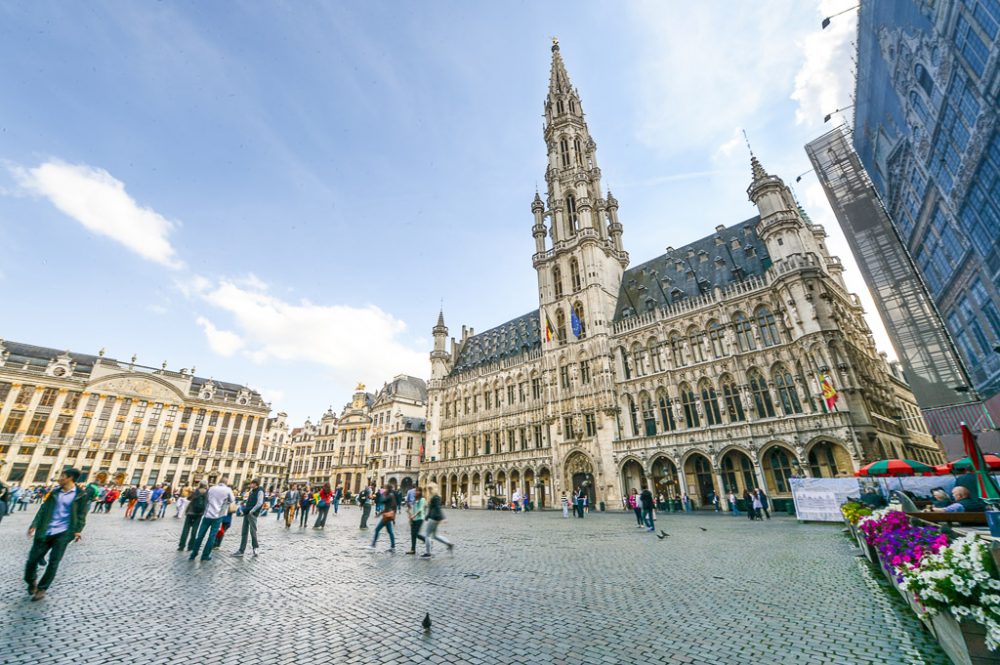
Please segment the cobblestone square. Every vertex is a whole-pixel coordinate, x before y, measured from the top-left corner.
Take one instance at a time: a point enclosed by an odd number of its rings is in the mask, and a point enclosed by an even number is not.
[[[81,544],[71,545],[46,599],[32,603],[20,583],[29,542],[24,535],[30,513],[17,513],[0,524],[1,603],[6,617],[0,626],[0,663],[258,663],[593,663],[778,664],[791,663],[946,663],[945,657],[896,598],[877,589],[879,583],[835,525],[798,524],[787,516],[760,523],[715,514],[661,515],[656,524],[671,536],[661,539],[636,528],[633,515],[617,512],[564,520],[557,511],[522,514],[450,510],[441,531],[457,544],[452,557],[437,544],[430,560],[407,556],[403,520],[395,554],[389,554],[386,533],[373,553],[364,548],[373,531],[358,531],[359,509],[349,508],[330,518],[326,531],[280,527],[273,515],[260,519],[261,557],[240,559],[228,556],[239,543],[239,517],[211,562],[192,562],[175,549],[182,523],[170,517],[156,522],[124,521],[120,512],[90,516]],[[420,626],[427,611],[433,624],[427,635]]]

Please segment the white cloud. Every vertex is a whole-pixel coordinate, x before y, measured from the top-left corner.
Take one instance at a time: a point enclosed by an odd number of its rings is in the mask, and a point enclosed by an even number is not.
[[[197,317],[196,322],[203,330],[209,345],[213,351],[225,357],[230,357],[245,347],[245,341],[237,334],[231,331],[219,329],[210,321],[203,317]]]
[[[824,116],[840,108],[849,106],[853,87],[853,74],[849,67],[852,42],[856,34],[856,14],[849,12],[834,18],[825,30],[820,28],[821,19],[845,10],[857,4],[856,0],[823,0],[818,7],[816,29],[802,38],[797,44],[802,54],[802,64],[796,76],[791,99],[799,103],[796,112],[796,123],[807,127],[822,125]]]
[[[733,127],[747,127],[759,110],[788,93],[799,55],[789,44],[788,28],[798,10],[796,3],[666,3],[651,1],[627,4],[631,21],[639,34],[636,41],[642,44],[636,81],[639,107],[638,139],[651,147],[670,152],[704,148],[718,143],[720,136],[729,135]]]
[[[745,139],[742,134],[741,129],[737,127],[733,131],[731,138],[719,146],[713,155],[714,160],[730,158],[733,155],[734,151],[744,145]]]
[[[22,187],[49,200],[54,206],[93,233],[111,238],[146,259],[171,268],[180,268],[182,264],[169,240],[169,235],[177,225],[150,208],[140,206],[126,191],[123,183],[104,170],[86,165],[74,165],[51,159],[36,168],[11,167],[12,173]]]
[[[350,385],[359,381],[380,381],[403,372],[423,377],[429,373],[427,351],[414,349],[404,342],[405,323],[373,305],[362,307],[315,304],[305,301],[293,303],[273,295],[258,278],[224,279],[214,282],[197,277],[185,286],[189,294],[229,315],[236,333],[218,330],[206,320],[199,319],[213,349],[222,353],[213,342],[213,336],[223,349],[239,350],[255,362],[264,363],[272,360],[313,362],[330,368],[333,379],[342,385]],[[240,342],[239,347],[226,346],[223,341]],[[219,335],[227,336],[225,340],[218,340]]]

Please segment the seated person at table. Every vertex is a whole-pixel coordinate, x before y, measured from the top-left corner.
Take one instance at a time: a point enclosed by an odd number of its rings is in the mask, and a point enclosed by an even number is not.
[[[944,489],[940,487],[936,487],[931,490],[932,496],[933,497],[932,504],[933,508],[944,508],[953,503],[952,499]]]
[[[978,498],[972,498],[968,489],[963,486],[955,486],[952,491],[952,495],[955,501],[947,506],[942,508],[933,508],[932,510],[936,512],[981,512],[985,510],[985,503]]]
[[[873,509],[884,508],[887,504],[887,503],[881,493],[880,493],[871,487],[867,487],[864,492],[861,493],[860,498],[861,503]]]

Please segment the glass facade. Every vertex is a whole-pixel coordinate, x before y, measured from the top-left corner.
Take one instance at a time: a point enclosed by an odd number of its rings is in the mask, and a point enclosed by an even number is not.
[[[909,253],[955,343],[974,388],[986,401],[1000,394],[1000,243],[1000,100],[995,82],[1000,73],[1000,0],[947,0],[935,4],[913,0],[875,0],[862,4],[859,12],[858,66],[853,143],[873,186],[883,201],[904,248]]]

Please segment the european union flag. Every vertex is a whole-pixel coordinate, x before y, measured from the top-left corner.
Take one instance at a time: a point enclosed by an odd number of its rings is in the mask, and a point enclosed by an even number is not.
[[[571,309],[571,325],[574,336],[579,339],[582,334],[582,323],[575,309]]]

